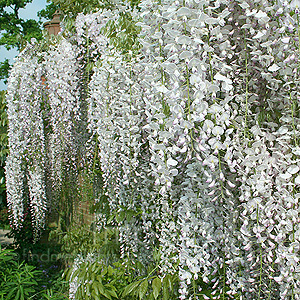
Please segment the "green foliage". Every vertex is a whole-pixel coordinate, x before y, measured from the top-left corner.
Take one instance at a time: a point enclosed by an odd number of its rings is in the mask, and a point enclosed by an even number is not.
[[[91,229],[88,225],[78,226],[75,224],[69,228],[67,232],[63,232],[58,230],[53,231],[50,233],[50,237],[51,241],[57,242],[61,247],[61,252],[60,256],[66,260],[71,260],[79,254],[86,255],[89,253],[93,253],[95,252],[106,256],[107,259],[112,259],[119,256],[119,245],[117,235],[117,230],[113,229],[107,229],[100,232],[96,231],[91,225]]]
[[[62,273],[58,272],[57,268],[51,268],[54,270],[50,274],[49,269],[45,269],[43,265],[41,269],[39,269],[34,265],[23,262],[25,261],[20,262],[18,254],[10,250],[6,249],[2,250],[0,246],[0,300],[30,300],[28,299],[37,300],[49,299],[56,300],[69,299],[66,295],[67,287],[65,282],[62,277]]]
[[[36,21],[32,19],[24,20],[19,17],[19,10],[25,8],[27,4],[31,3],[33,0],[0,0],[0,45],[4,46],[8,50],[15,48],[20,51],[26,44],[29,41],[33,38],[40,40],[42,37],[41,23]],[[8,60],[4,60],[3,62],[0,62],[0,79],[7,79],[10,66]]]
[[[97,8],[101,8],[106,7],[106,8],[111,7],[111,4],[109,0],[99,1],[101,0],[52,0],[53,3],[57,6],[59,6],[61,11],[70,18],[75,18],[78,14],[82,12],[86,13],[95,11]]]
[[[0,166],[0,208],[6,206],[6,191],[5,174],[4,167],[2,166]]]
[[[136,24],[129,13],[121,13],[118,22],[109,21],[106,25],[103,30],[103,34],[104,34],[110,39],[110,43],[117,49],[126,55],[127,53],[133,54],[140,49],[140,45],[137,41],[137,39],[140,29]]]
[[[7,112],[5,97],[6,93],[5,91],[0,91],[0,118],[1,116],[0,123],[0,166],[4,167],[4,164],[6,157],[8,153],[8,146],[7,127],[8,123]]]
[[[70,18],[74,18],[80,13],[89,13],[93,12],[98,9],[104,8],[109,9],[114,9],[115,5],[113,0],[59,0],[52,0],[53,3],[60,8],[61,11]],[[140,1],[141,0],[123,0],[124,2],[128,2],[130,3],[132,7],[137,6]]]
[[[41,10],[37,14],[39,18],[43,18],[48,20],[52,20],[54,12],[55,13],[58,9],[59,11],[59,6],[54,4],[55,3],[51,3],[47,4],[46,8]]]
[[[158,272],[160,266],[151,266],[147,268],[143,266],[140,262],[127,259],[121,259],[109,265],[98,257],[96,262],[84,262],[80,264],[79,268],[75,270],[71,269],[67,272],[66,279],[72,281],[76,280],[79,284],[79,288],[76,292],[76,299],[80,300],[87,299],[111,299],[137,300],[145,299],[152,300],[161,299],[165,300],[178,299],[177,293],[179,280],[178,279],[178,274],[168,274],[163,277]]]
[[[0,80],[6,79],[5,80],[5,84],[8,77],[10,66],[8,59],[6,59],[2,62],[0,62]]]
[[[22,263],[18,263],[17,259],[16,254],[9,250],[0,250],[0,299],[4,299],[8,300],[13,299],[18,299],[23,300],[32,298],[36,292],[38,284],[37,279],[41,273],[34,268],[35,267]]]
[[[103,34],[110,38],[110,41],[113,46],[124,54],[134,52],[139,49],[139,45],[137,42],[137,37],[140,30],[133,20],[131,16],[128,12],[122,12],[118,21],[116,22],[112,21],[107,23],[103,30]],[[74,0],[52,0],[55,6],[60,8],[64,15],[67,16],[68,20],[66,26],[70,32],[74,29],[72,20],[76,18],[79,13],[91,13],[99,9],[109,9],[114,10],[115,6],[114,1],[108,0],[103,1],[97,0],[80,0],[82,1]],[[129,2],[133,8],[141,1],[137,0],[129,0],[131,1],[122,0],[125,2]]]
[[[39,39],[42,37],[40,26],[38,22],[34,20],[24,20],[19,17],[19,10],[25,8],[27,4],[31,3],[33,0],[17,0],[13,1],[7,0],[0,0],[0,30],[1,36],[0,41],[0,45],[4,45],[9,51],[12,48],[16,48],[19,50],[25,45],[26,41],[29,41],[32,37]]]
[[[98,9],[106,8],[107,9],[114,9],[115,5],[113,0],[103,0],[105,1],[97,0],[52,0],[52,3],[57,7],[66,15],[70,18],[74,18],[80,13],[91,13],[97,10]],[[137,6],[137,4],[141,1],[139,0],[128,0],[130,1],[123,0],[124,2],[128,2],[130,3],[132,7]]]

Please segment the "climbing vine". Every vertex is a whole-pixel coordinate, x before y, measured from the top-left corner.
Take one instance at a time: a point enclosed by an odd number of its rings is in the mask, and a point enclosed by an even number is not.
[[[102,195],[95,195],[95,203],[105,200],[109,208],[109,214],[100,211],[98,215],[98,228],[105,228],[108,224],[118,227],[122,259],[137,257],[147,265],[154,250],[160,253],[159,271],[162,276],[179,272],[180,284],[180,299],[208,299],[202,288],[206,283],[211,289],[212,299],[300,299],[299,246],[300,237],[299,200],[300,169],[299,158],[299,22],[297,2],[285,3],[264,0],[250,1],[240,0],[200,1],[196,0],[160,1],[141,0],[137,7],[123,2],[115,4],[115,10],[101,9],[91,14],[79,14],[74,23],[74,34],[63,33],[54,46],[40,52],[32,43],[21,53],[11,73],[8,91],[9,138],[10,152],[6,169],[8,181],[8,198],[14,226],[22,226],[23,202],[29,201],[36,231],[43,227],[46,212],[55,198],[61,197],[66,180],[73,182],[74,192],[79,183],[78,170],[84,166],[95,167],[95,159],[99,162],[103,178]],[[41,76],[45,77],[46,85],[41,84]]]

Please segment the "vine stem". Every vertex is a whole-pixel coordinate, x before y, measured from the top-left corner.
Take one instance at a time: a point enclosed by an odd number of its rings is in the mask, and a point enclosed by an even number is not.
[[[259,279],[259,287],[258,296],[258,300],[260,299],[261,292],[262,280],[262,269],[263,265],[262,256],[262,246],[260,242],[259,246],[260,256],[260,262]],[[259,224],[259,208],[257,203],[257,227]]]
[[[298,145],[296,134],[296,129],[294,115],[294,101],[292,100],[292,96],[290,91],[291,110],[292,118],[292,123],[294,135],[294,140],[295,146],[299,146]],[[293,235],[293,242],[295,242],[295,225],[293,221],[293,229],[292,233]],[[292,285],[292,292],[291,299],[294,300],[294,290]],[[293,197],[295,193],[295,186],[293,189]],[[295,203],[293,203],[293,209],[295,209]],[[293,247],[293,249],[293,254],[295,251]],[[295,275],[295,273],[293,270],[293,275]],[[298,20],[298,17],[297,18]]]
[[[269,295],[267,300],[270,300],[271,298],[271,289],[272,283],[272,279],[270,276],[269,283]],[[275,261],[273,259],[272,266],[272,271],[274,268]],[[273,271],[272,274],[274,273]]]
[[[299,13],[296,13],[297,17],[297,22],[298,28],[297,26],[298,41],[298,54],[300,57],[300,26],[299,17]],[[300,61],[298,60],[299,61],[298,64],[298,71],[300,67]],[[298,6],[297,9],[299,9]]]
[[[248,75],[248,61],[247,52],[247,48],[245,32],[244,30],[244,41],[245,59],[245,64],[246,80],[246,84],[245,107],[245,116],[244,123],[245,121],[244,128],[244,139],[246,139],[247,130],[248,116],[248,88],[249,84]]]
[[[226,268],[225,259],[226,261],[225,249],[223,252],[223,282],[222,295],[222,299],[225,300],[226,281]],[[225,200],[224,192],[224,188],[222,180],[220,178],[221,194],[222,202],[224,198]],[[220,152],[218,152],[218,157],[219,163],[218,161],[219,170],[220,175],[222,171],[221,159]],[[224,245],[225,243],[225,223],[223,218],[223,233]]]
[[[298,147],[298,144],[296,134],[295,118],[294,113],[295,113],[294,108],[294,102],[292,99],[291,90],[290,93],[291,108],[292,118],[292,123],[294,134],[294,142],[296,147]],[[299,16],[299,12],[296,12],[297,18],[297,25],[298,43],[298,54],[300,57],[300,27]],[[295,225],[293,221],[293,242],[295,242]],[[292,292],[291,299],[294,300],[294,286],[292,286]],[[298,62],[298,72],[300,68],[300,62]],[[293,189],[293,197],[295,193],[295,186]],[[293,209],[295,209],[295,203],[293,203]],[[294,246],[293,248],[293,254],[295,251]],[[293,275],[295,275],[295,271],[293,271]],[[297,5],[297,9],[299,9],[298,7]]]

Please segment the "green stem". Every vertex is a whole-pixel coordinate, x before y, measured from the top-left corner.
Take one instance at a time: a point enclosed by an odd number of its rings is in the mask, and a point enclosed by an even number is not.
[[[261,292],[262,280],[262,269],[263,265],[262,258],[262,246],[260,242],[259,246],[260,256],[260,268],[259,283],[258,300],[260,299]],[[257,206],[257,227],[259,224],[259,209]]]
[[[210,72],[212,85],[214,82],[213,75],[212,62],[211,64],[212,59],[211,52],[209,52],[209,58]],[[208,44],[209,46],[209,43]]]
[[[212,57],[211,52],[208,53],[209,59],[210,73],[211,81],[212,85],[214,83],[213,74],[213,70],[211,60],[212,62]],[[208,32],[207,43],[208,41],[208,45],[210,48],[210,35]]]
[[[222,295],[222,299],[225,300],[226,292],[226,266],[225,262],[226,258],[225,251],[223,251],[223,282]],[[219,179],[219,181],[221,189],[221,194],[222,202],[223,202],[225,198],[224,193],[224,188],[223,183],[221,179]],[[218,158],[219,162],[218,163],[219,169],[219,173],[220,175],[222,171],[221,158],[220,152],[218,152]],[[223,231],[224,239],[223,243],[225,244],[225,222],[223,217]]]
[[[296,134],[296,129],[294,115],[294,106],[295,104],[293,100],[292,101],[292,96],[290,91],[290,98],[291,106],[292,122],[294,136],[294,140],[295,146],[299,146],[298,145]]]
[[[196,294],[196,283],[194,277],[193,279],[193,296],[194,300],[196,300],[197,299]]]
[[[299,19],[299,15],[297,12],[296,16],[297,14],[297,22],[298,28],[297,26],[298,40],[298,54],[300,57],[300,24]],[[299,60],[298,67],[298,71],[300,67],[300,62]]]
[[[147,276],[146,279],[149,279],[153,272],[155,272],[160,266],[160,264],[159,264],[153,269],[152,270]]]
[[[246,85],[245,106],[245,117],[244,122],[245,120],[244,131],[244,138],[246,139],[247,130],[248,120],[248,88],[249,84],[248,75],[248,61],[247,52],[247,48],[245,32],[244,30],[244,43],[245,57],[246,81]]]
[[[191,112],[190,107],[191,103],[190,92],[190,86],[189,71],[188,66],[186,66],[186,70],[187,76],[186,74],[187,87],[188,103],[188,118],[189,122],[191,118]]]
[[[96,140],[95,151],[93,161],[93,169],[92,167],[93,172],[93,176],[95,176],[96,162],[98,155],[98,136],[96,133]]]
[[[268,288],[269,292],[269,295],[267,300],[270,300],[271,298],[271,292],[272,282],[273,280],[270,275],[269,286],[269,290]],[[272,265],[272,269],[274,269],[274,266],[275,262],[273,259]]]

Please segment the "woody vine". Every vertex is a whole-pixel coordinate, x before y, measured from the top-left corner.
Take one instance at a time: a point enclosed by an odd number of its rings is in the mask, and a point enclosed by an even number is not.
[[[11,223],[17,228],[22,226],[25,202],[30,205],[36,237],[44,225],[47,212],[62,194],[66,180],[77,189],[80,168],[93,168],[95,157],[100,163],[104,183],[103,188],[113,219],[100,212],[98,216],[98,228],[106,227],[108,220],[120,229],[119,237],[122,257],[134,256],[146,263],[155,248],[160,250],[160,275],[179,271],[180,283],[180,299],[206,299],[197,280],[211,284],[213,299],[300,299],[300,218],[299,77],[299,14],[297,2],[229,0],[212,1],[202,0],[155,1],[143,0],[133,8],[128,3],[117,3],[114,10],[102,9],[92,14],[80,14],[75,21],[75,35],[64,31],[53,45],[44,50],[33,42],[20,54],[11,73],[7,92],[10,152],[6,168],[8,201],[12,214]],[[121,26],[125,16],[131,27]],[[42,75],[46,80],[46,87],[41,80]]]

